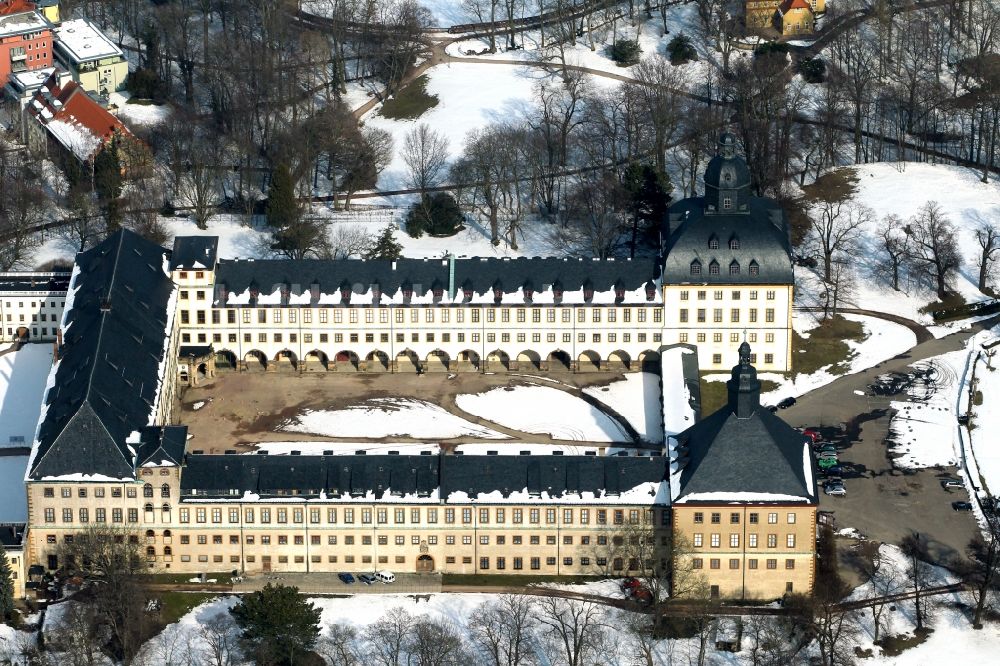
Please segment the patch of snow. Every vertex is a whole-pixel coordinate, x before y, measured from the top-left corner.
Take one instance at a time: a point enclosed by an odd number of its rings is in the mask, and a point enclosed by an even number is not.
[[[16,352],[11,352],[0,356],[0,448],[11,447],[30,447],[37,426],[49,372],[52,367],[53,349],[51,344],[27,344]]]
[[[341,410],[307,410],[282,426],[281,431],[306,433],[331,437],[351,437],[374,438],[401,436],[416,438],[448,439],[458,437],[475,437],[487,439],[508,439],[506,435],[475,424],[448,412],[441,407],[425,401],[403,398],[373,398],[364,403]]]
[[[124,103],[119,107],[117,113],[118,117],[127,124],[132,124],[148,126],[153,126],[161,124],[167,120],[172,114],[171,108],[165,105],[147,104],[133,103]]]
[[[583,392],[596,398],[613,409],[627,420],[630,425],[637,431],[644,441],[655,443],[662,443],[664,438],[662,420],[660,378],[655,373],[641,372],[625,374],[622,378],[602,387],[587,387]]]
[[[738,492],[703,492],[686,495],[674,501],[677,503],[700,502],[799,502],[805,503],[809,502],[811,498],[787,494],[772,493]]]
[[[197,411],[203,408],[207,403],[206,401],[196,401],[192,406],[193,411]]]
[[[495,388],[481,394],[464,394],[456,397],[456,404],[461,410],[512,429],[539,434],[547,434],[558,440],[566,440],[600,442],[631,442],[621,425],[595,407],[563,391],[545,386],[507,386]]]
[[[401,443],[395,442],[383,444],[320,441],[286,441],[284,442],[261,442],[256,445],[257,449],[249,454],[264,452],[270,455],[289,455],[291,451],[299,451],[301,455],[325,455],[328,450],[331,455],[356,455],[358,451],[362,451],[367,455],[387,455],[390,451],[394,451],[401,455],[420,455],[426,452],[436,454],[440,452],[440,447],[434,444],[414,443]]]

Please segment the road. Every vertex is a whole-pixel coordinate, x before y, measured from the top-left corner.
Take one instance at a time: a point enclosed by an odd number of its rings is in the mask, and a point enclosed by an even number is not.
[[[992,318],[963,331],[938,339],[925,340],[903,354],[862,372],[843,377],[798,398],[798,403],[780,414],[785,420],[795,426],[844,427],[842,460],[858,465],[863,471],[857,475],[845,475],[846,497],[831,497],[821,493],[820,509],[834,512],[837,528],[853,527],[875,540],[896,543],[913,531],[928,535],[933,556],[940,562],[963,552],[968,541],[978,528],[971,513],[955,513],[950,506],[952,501],[969,499],[965,489],[947,491],[942,488],[939,477],[944,474],[955,475],[955,469],[904,471],[894,469],[887,456],[885,444],[891,412],[889,403],[893,400],[905,400],[906,396],[872,396],[867,388],[880,375],[892,372],[905,373],[914,362],[949,352],[964,349],[966,342],[974,333],[997,324],[1000,318]]]

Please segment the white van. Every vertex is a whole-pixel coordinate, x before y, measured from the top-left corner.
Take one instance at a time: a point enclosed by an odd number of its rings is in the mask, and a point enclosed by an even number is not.
[[[375,579],[384,584],[390,584],[395,582],[395,577],[393,573],[384,569],[383,571],[379,571],[374,574]]]

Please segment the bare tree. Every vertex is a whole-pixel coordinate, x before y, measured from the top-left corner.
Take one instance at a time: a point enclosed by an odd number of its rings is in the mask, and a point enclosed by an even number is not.
[[[948,287],[953,274],[960,267],[961,259],[955,229],[946,217],[940,205],[933,201],[927,201],[904,228],[910,240],[910,249],[908,257],[919,277],[934,288],[939,299],[944,299],[948,294]]]
[[[58,621],[52,629],[46,631],[46,646],[48,650],[60,652],[63,659],[73,666],[92,666],[103,662],[105,658],[101,651],[102,642],[99,636],[99,619],[95,608],[89,604],[72,600],[63,602],[58,608],[61,612]],[[56,607],[50,607],[50,613]]]
[[[880,543],[873,541],[863,541],[858,545],[857,554],[858,568],[864,579],[871,589],[871,603],[869,607],[871,613],[873,629],[873,641],[878,641],[881,632],[887,620],[884,615],[886,604],[885,597],[897,594],[904,591],[903,575],[898,569],[892,559],[883,556]]]
[[[529,598],[523,595],[507,594],[482,604],[475,609],[469,619],[469,630],[474,643],[483,658],[493,666],[518,666],[532,662],[528,645],[535,623],[532,611],[532,603]]]
[[[605,628],[601,622],[602,612],[599,606],[591,602],[571,600],[553,597],[543,598],[536,601],[536,619],[541,626],[543,634],[549,639],[568,666],[582,666],[593,663],[598,658],[605,639]]]
[[[750,666],[782,666],[791,663],[791,650],[785,637],[778,624],[773,617],[761,615],[750,615],[743,624],[743,637],[749,644],[746,650],[746,656],[744,662]]]
[[[180,185],[177,192],[179,202],[192,208],[192,216],[199,229],[207,229],[207,223],[222,200],[221,191],[221,182],[218,159],[213,159],[203,150],[196,150],[190,153],[190,159],[180,180]],[[205,141],[197,141],[194,145],[205,145]]]
[[[851,254],[855,249],[865,226],[874,220],[874,211],[865,205],[843,200],[820,201],[813,210],[813,214],[809,216],[810,222],[811,239],[823,261],[823,278],[828,284],[832,279],[832,267],[836,257]]]
[[[200,637],[205,646],[205,654],[214,666],[230,666],[236,656],[240,632],[236,626],[230,613],[226,612],[220,612],[201,623],[199,630]]]
[[[422,192],[436,185],[445,171],[448,159],[448,141],[444,136],[422,123],[405,135],[402,156],[409,172],[409,181],[410,187]]]
[[[994,263],[1000,250],[1000,231],[994,223],[984,222],[975,231],[975,236],[980,249],[977,265],[979,269],[978,280],[978,289],[985,293],[992,275]]]
[[[916,630],[922,630],[928,615],[928,601],[922,592],[930,585],[931,575],[930,558],[926,536],[920,533],[915,532],[905,536],[900,545],[902,552],[907,558],[908,563],[906,572],[910,589],[913,593],[913,598]]]
[[[332,666],[359,666],[362,662],[357,631],[350,625],[333,625],[327,627],[326,633],[319,639],[316,649],[323,658]]]
[[[408,664],[415,666],[463,666],[469,662],[469,656],[466,651],[462,633],[447,622],[424,618],[417,621],[410,630],[406,643],[406,650],[408,654]]]
[[[973,612],[972,623],[977,630],[982,628],[982,618],[991,598],[995,599],[1000,589],[1000,515],[994,512],[985,512],[986,534],[978,534],[970,540],[967,549],[968,560],[964,562],[961,570],[963,577],[973,594],[976,604]]]
[[[369,625],[364,632],[364,638],[369,647],[367,654],[368,662],[381,666],[400,666],[406,661],[405,646],[408,635],[415,623],[414,618],[404,609],[400,607],[394,607],[388,611],[377,621]]]
[[[374,235],[367,232],[363,225],[340,223],[330,224],[329,239],[329,252],[322,258],[341,259],[353,257],[361,257],[371,246],[375,239]]]
[[[900,277],[908,252],[909,236],[905,233],[902,219],[894,214],[889,214],[880,223],[877,231],[879,244],[882,256],[884,269],[891,275],[891,285],[894,291],[900,291],[899,285]]]

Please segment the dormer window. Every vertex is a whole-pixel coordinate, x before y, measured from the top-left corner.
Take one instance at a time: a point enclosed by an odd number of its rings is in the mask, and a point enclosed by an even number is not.
[[[732,181],[732,173],[728,171],[726,171],[723,176],[723,180],[728,184]]]
[[[562,287],[554,285],[553,288],[553,300],[555,304],[561,303],[563,299],[564,291]]]
[[[717,237],[713,236],[708,240],[708,249],[715,250],[719,249],[719,241]]]
[[[463,298],[464,302],[471,302],[473,295],[473,289],[470,287],[464,287],[463,290]]]
[[[709,271],[710,275],[720,275],[720,267],[718,263],[714,259],[709,266]]]
[[[625,291],[624,287],[620,286],[615,286],[615,303],[620,304],[624,302],[625,296]]]
[[[533,296],[534,292],[533,288],[529,286],[525,286],[523,289],[524,302],[529,304],[533,302]]]
[[[730,239],[729,244],[729,250],[740,250],[740,242],[738,238],[735,237]]]
[[[730,275],[740,275],[740,265],[737,261],[733,260],[729,265],[729,269]]]
[[[375,306],[376,305],[380,304],[382,293],[379,284],[374,284],[371,286],[372,302]]]
[[[646,301],[653,301],[655,298],[656,290],[656,286],[654,282],[651,281],[646,283],[645,287]]]
[[[432,292],[433,296],[433,300],[436,304],[441,301],[443,297],[443,288],[440,286],[435,286]]]
[[[351,297],[351,290],[350,286],[346,285],[341,285],[340,290],[341,301],[346,304],[350,303]]]
[[[759,265],[754,259],[749,265],[749,274],[752,276],[759,276]]]
[[[702,266],[699,260],[695,260],[691,262],[690,268],[690,272],[692,276],[700,276],[702,272]]]
[[[722,208],[725,210],[730,210],[733,208],[733,204],[731,196],[723,196]]]
[[[495,303],[498,304],[502,302],[503,294],[503,289],[499,286],[494,286],[493,290],[494,300]]]
[[[592,302],[594,295],[594,291],[593,287],[588,287],[584,286],[583,293],[584,301],[588,303]]]

